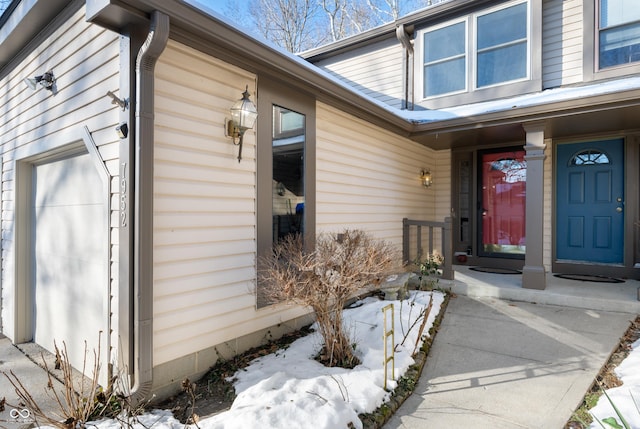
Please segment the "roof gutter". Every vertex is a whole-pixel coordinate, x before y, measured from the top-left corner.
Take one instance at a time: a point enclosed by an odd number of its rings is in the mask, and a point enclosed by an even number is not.
[[[581,97],[577,100],[574,96],[566,100],[541,103],[535,105],[518,107],[514,106],[510,109],[502,109],[497,111],[474,114],[447,119],[443,119],[426,122],[414,122],[414,131],[412,135],[427,132],[438,133],[462,131],[481,128],[490,126],[516,124],[596,112],[604,110],[616,109],[640,105],[640,88],[634,88],[624,92],[608,93]]]
[[[146,40],[139,51],[136,63],[136,85],[135,134],[134,233],[133,243],[134,253],[134,305],[134,384],[130,393],[130,400],[134,406],[138,404],[150,394],[153,382],[153,200],[154,118],[154,71],[157,60],[167,45],[170,25],[168,15],[154,10],[151,14],[150,29]]]

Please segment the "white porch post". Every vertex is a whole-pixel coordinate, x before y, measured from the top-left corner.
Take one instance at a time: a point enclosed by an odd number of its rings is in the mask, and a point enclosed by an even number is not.
[[[527,163],[526,182],[526,245],[525,264],[523,269],[522,284],[523,288],[536,289],[546,289],[546,275],[543,263],[544,197],[544,151],[545,147],[544,140],[545,122],[536,122],[523,125],[526,135],[526,143],[524,147],[526,152],[525,159]]]

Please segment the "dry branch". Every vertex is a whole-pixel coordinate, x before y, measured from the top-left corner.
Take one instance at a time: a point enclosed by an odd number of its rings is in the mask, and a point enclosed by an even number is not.
[[[271,255],[261,260],[260,279],[266,290],[266,296],[273,301],[281,301],[311,307],[315,314],[324,343],[324,348],[320,360],[329,366],[354,367],[358,362],[353,353],[353,347],[343,326],[342,311],[348,300],[358,294],[377,285],[379,281],[391,273],[398,271],[400,258],[397,249],[387,242],[376,240],[362,231],[354,230],[347,230],[339,234],[324,233],[317,236],[315,250],[305,253],[301,236],[289,236],[275,246]]]

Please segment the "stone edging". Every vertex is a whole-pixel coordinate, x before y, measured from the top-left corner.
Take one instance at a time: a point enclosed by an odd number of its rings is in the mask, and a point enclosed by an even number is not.
[[[389,400],[383,404],[372,413],[360,414],[359,417],[363,424],[363,429],[380,429],[390,419],[409,396],[413,393],[421,375],[428,356],[429,351],[441,324],[443,318],[452,295],[448,292],[444,291],[445,297],[439,312],[429,333],[429,337],[423,343],[419,351],[414,357],[415,363],[409,367],[405,375],[398,380],[398,386],[393,391]]]

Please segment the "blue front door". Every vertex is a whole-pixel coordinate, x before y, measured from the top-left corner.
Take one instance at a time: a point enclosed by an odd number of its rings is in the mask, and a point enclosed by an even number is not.
[[[624,231],[624,147],[622,139],[569,144],[561,144],[557,146],[557,185],[556,256],[558,260],[616,264],[623,262]]]

